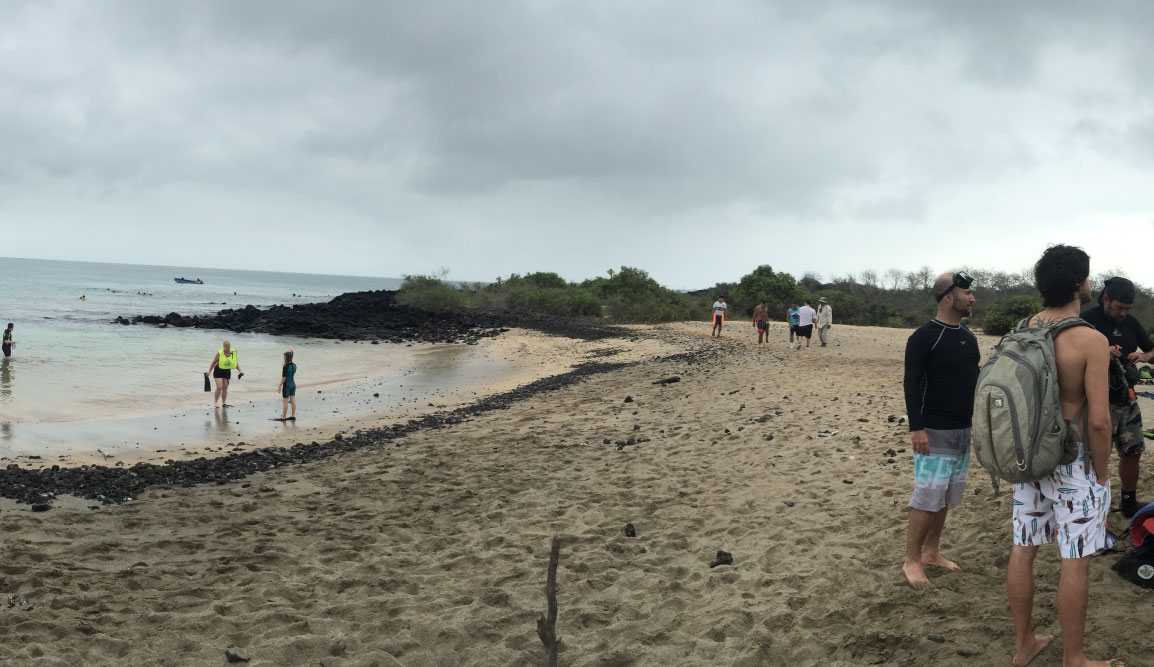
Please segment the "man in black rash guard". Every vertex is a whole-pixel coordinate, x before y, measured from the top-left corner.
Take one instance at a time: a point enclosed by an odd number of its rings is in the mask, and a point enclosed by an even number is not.
[[[1099,298],[1099,304],[1081,313],[1081,317],[1105,335],[1111,348],[1111,355],[1121,363],[1124,373],[1117,373],[1117,364],[1111,363],[1109,400],[1112,426],[1112,441],[1119,455],[1119,472],[1121,495],[1119,510],[1128,519],[1146,504],[1136,499],[1140,457],[1144,449],[1142,416],[1138,403],[1129,396],[1129,386],[1138,376],[1137,363],[1149,362],[1154,356],[1154,342],[1142,325],[1130,312],[1135,299],[1136,290],[1132,282],[1125,278],[1116,277],[1108,279]]]
[[[915,463],[915,483],[910,502],[906,557],[902,569],[911,586],[920,591],[931,587],[923,566],[932,565],[958,571],[959,566],[942,555],[938,547],[949,505],[960,503],[964,496],[969,460],[973,397],[979,370],[980,352],[977,339],[960,321],[970,314],[975,300],[971,287],[972,279],[967,273],[943,273],[934,284],[933,294],[938,303],[937,317],[913,332],[908,340],[905,353],[904,391]]]

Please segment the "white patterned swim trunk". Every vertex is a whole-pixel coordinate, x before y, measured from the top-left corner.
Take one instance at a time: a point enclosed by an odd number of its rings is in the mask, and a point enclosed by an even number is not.
[[[1013,484],[1013,516],[1014,544],[1020,546],[1034,546],[1049,543],[1056,538],[1062,558],[1078,558],[1089,556],[1106,546],[1106,532],[1107,516],[1111,504],[1109,480],[1106,485],[1098,485],[1092,463],[1087,467],[1084,457],[1088,455],[1085,447],[1079,442],[1077,459],[1073,463],[1059,466],[1052,474],[1037,482]]]

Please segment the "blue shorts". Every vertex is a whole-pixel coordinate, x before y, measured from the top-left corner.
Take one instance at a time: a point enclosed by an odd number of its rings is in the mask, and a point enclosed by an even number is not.
[[[960,504],[964,497],[970,459],[970,429],[928,429],[924,430],[929,441],[930,453],[925,455],[915,453],[915,479],[914,488],[908,507],[928,512],[936,512],[952,504]]]

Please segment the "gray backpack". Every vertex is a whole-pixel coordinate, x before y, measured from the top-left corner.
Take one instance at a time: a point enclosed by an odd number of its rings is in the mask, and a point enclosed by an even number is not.
[[[994,478],[995,492],[998,479],[1013,483],[1033,482],[1046,477],[1059,466],[1072,463],[1077,458],[1077,446],[1074,439],[1074,424],[1063,418],[1059,395],[1053,338],[1070,327],[1092,325],[1078,317],[1071,317],[1043,327],[1028,328],[1028,318],[1001,339],[979,374],[974,401],[972,436],[973,451],[979,462]],[[1085,433],[1084,422],[1088,406],[1084,403],[1073,421],[1084,421],[1080,432]]]

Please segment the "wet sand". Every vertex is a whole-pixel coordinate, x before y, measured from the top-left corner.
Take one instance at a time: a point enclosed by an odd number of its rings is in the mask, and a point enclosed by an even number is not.
[[[606,349],[604,344],[580,342],[524,330],[513,330],[502,337],[481,340],[477,345],[415,344],[408,346],[347,344],[341,367],[325,374],[322,382],[298,381],[296,421],[281,422],[282,401],[271,379],[258,384],[250,377],[231,381],[227,408],[211,408],[212,393],[191,392],[187,409],[137,416],[30,423],[0,423],[0,463],[16,460],[24,466],[136,463],[219,455],[259,447],[289,447],[298,442],[325,441],[350,428],[371,428],[465,405],[482,396],[494,394],[569,370],[575,349]]]
[[[901,665],[1008,665],[1013,639],[1003,585],[1010,542],[1010,497],[993,497],[988,477],[974,467],[965,503],[951,511],[942,548],[964,571],[930,573],[935,589],[913,592],[900,573],[912,470],[907,431],[886,417],[902,414],[901,357],[908,331],[834,326],[834,347],[790,353],[782,324],[774,325],[775,344],[758,349],[748,323],[732,322],[722,340],[709,339],[707,322],[632,328],[640,339],[562,345],[556,362],[627,359],[638,363],[452,426],[420,431],[385,447],[363,449],[313,464],[282,468],[221,486],[149,489],[133,502],[93,510],[74,500],[40,515],[6,504],[0,512],[0,528],[9,536],[0,570],[5,592],[31,603],[0,610],[0,660],[32,665],[225,664],[224,649],[236,643],[251,665],[530,665],[544,662],[534,621],[545,610],[544,585],[550,537],[562,537],[558,583],[561,665]],[[1092,657],[1122,656],[1137,665],[1154,647],[1148,632],[1154,592],[1134,587],[1108,569],[1115,556],[1093,561],[1086,645]],[[1052,546],[1039,553],[1035,616],[1039,632],[1058,632],[1055,601],[1059,557]],[[1033,664],[1060,665],[1060,639]],[[734,564],[709,568],[718,549],[733,553]],[[1140,488],[1154,492],[1149,462],[1143,466]],[[660,362],[671,349],[695,354]],[[652,384],[673,374],[683,379],[673,385]],[[636,525],[637,537],[622,534],[626,522]],[[509,337],[527,351],[535,342]],[[1148,425],[1154,407],[1142,399]]]

